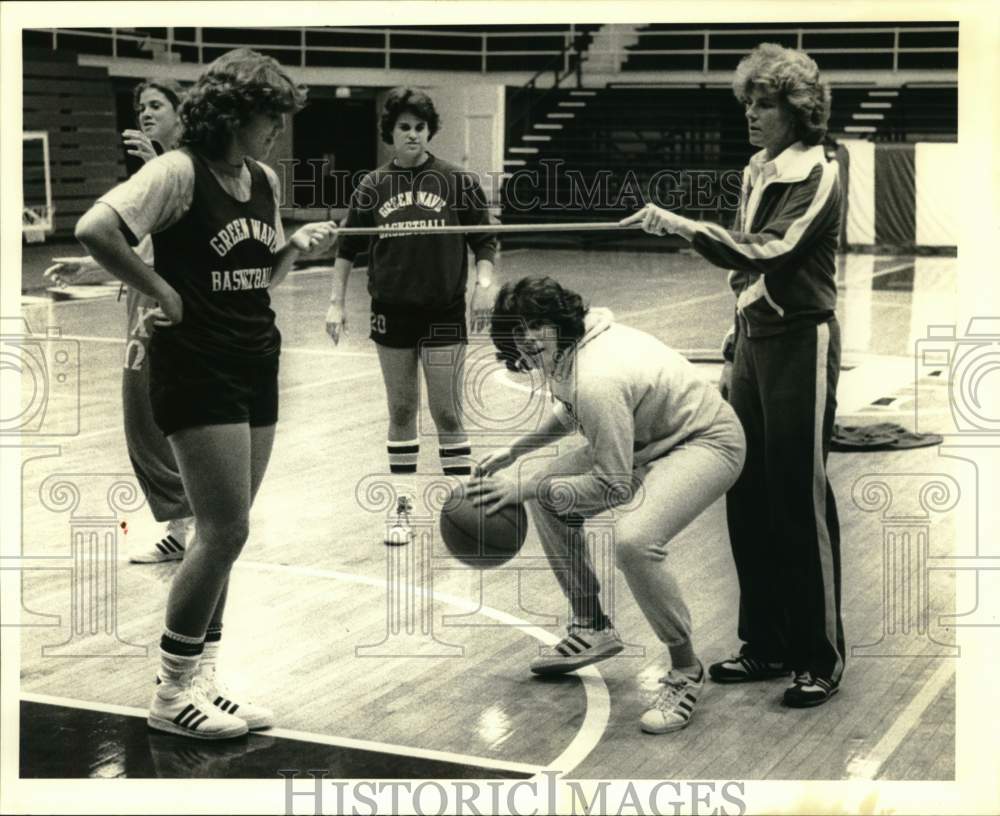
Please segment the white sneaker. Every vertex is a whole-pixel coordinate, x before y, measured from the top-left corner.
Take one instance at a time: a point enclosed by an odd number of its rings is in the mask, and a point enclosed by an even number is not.
[[[273,723],[273,711],[248,699],[243,695],[231,691],[215,672],[201,670],[195,674],[193,683],[214,707],[229,715],[233,715],[246,722],[248,730],[268,729]]]
[[[410,523],[410,514],[413,508],[412,499],[405,495],[398,498],[396,510],[396,520],[394,525],[388,529],[384,541],[386,546],[399,546],[411,544],[415,536]]]
[[[153,695],[147,720],[148,726],[158,731],[205,740],[227,739],[246,735],[249,726],[245,720],[219,709],[208,700],[201,689],[189,680],[181,684],[163,684],[158,679],[157,688]],[[174,696],[162,697],[165,691],[175,691]]]
[[[644,732],[655,734],[667,733],[682,729],[688,725],[693,715],[699,695],[705,684],[705,672],[702,667],[700,679],[696,681],[681,672],[671,670],[668,675],[660,679],[661,687],[653,704],[641,717],[640,726]]]
[[[608,658],[623,651],[624,645],[619,635],[611,625],[603,629],[597,630],[583,626],[576,622],[569,624],[567,636],[545,653],[532,660],[530,667],[531,673],[543,675],[567,673]]]
[[[189,544],[194,542],[197,533],[193,530],[194,518],[188,517],[167,522],[165,534],[160,540],[144,549],[138,549],[130,553],[129,562],[134,563],[157,563],[182,559]]]

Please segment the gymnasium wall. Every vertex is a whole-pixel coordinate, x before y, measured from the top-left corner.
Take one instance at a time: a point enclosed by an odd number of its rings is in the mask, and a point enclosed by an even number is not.
[[[53,204],[55,209],[54,233],[63,236],[70,235],[79,216],[91,206],[95,199],[125,176],[124,158],[116,118],[116,102],[114,88],[106,70],[78,66],[75,54],[66,54],[49,50],[28,48],[24,50],[23,131],[43,131],[48,133]],[[24,195],[26,202],[44,201],[44,172],[41,166],[25,166]]]
[[[850,176],[848,188],[847,244],[852,247],[920,248],[953,248],[957,246],[958,143],[876,143],[854,140],[844,140],[840,143],[847,148],[850,158]]]

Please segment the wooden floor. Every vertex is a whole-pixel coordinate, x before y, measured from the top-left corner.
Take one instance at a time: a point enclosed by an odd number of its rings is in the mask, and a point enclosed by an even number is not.
[[[386,515],[373,486],[387,479],[384,450],[387,413],[376,358],[368,339],[364,275],[355,274],[349,286],[351,333],[336,350],[322,332],[329,273],[310,268],[296,272],[273,298],[284,340],[281,415],[273,458],[252,516],[251,537],[232,581],[221,664],[230,678],[275,708],[275,737],[331,745],[350,742],[402,756],[429,755],[507,774],[556,769],[572,777],[610,779],[954,779],[955,769],[954,621],[956,584],[976,577],[927,566],[963,553],[954,533],[962,514],[974,513],[971,467],[933,447],[904,451],[831,455],[830,468],[843,528],[844,616],[850,653],[842,691],[829,705],[798,712],[779,705],[782,682],[731,687],[708,685],[690,728],[673,736],[642,735],[637,720],[666,667],[665,656],[615,570],[610,570],[614,619],[629,646],[624,655],[557,681],[534,679],[526,667],[541,644],[555,642],[566,622],[567,608],[533,534],[509,569],[479,573],[451,562],[436,539],[433,507],[418,505],[419,545],[389,550],[380,543]],[[23,455],[21,689],[24,701],[140,715],[149,700],[166,593],[175,565],[129,566],[127,548],[158,536],[159,528],[135,494],[121,429],[120,378],[124,305],[107,297],[56,304],[29,299],[24,310],[34,332],[58,326],[69,362],[49,351],[51,365],[64,365],[68,377],[50,392],[38,448]],[[841,259],[844,371],[839,395],[842,423],[899,422],[913,429],[919,403],[922,431],[947,422],[947,375],[914,376],[913,345],[930,324],[954,321],[954,259],[848,256]],[[623,320],[702,360],[713,358],[733,309],[722,273],[689,254],[514,250],[500,260],[503,278],[550,273]],[[672,545],[669,564],[682,581],[694,616],[697,649],[706,662],[727,655],[735,646],[736,582],[720,502],[684,531]],[[514,416],[526,424],[541,405],[541,393],[497,368],[481,337],[469,349],[470,429],[477,454],[504,442],[503,422]],[[436,481],[436,443],[427,413],[421,419],[423,487]],[[927,499],[925,485],[936,482],[955,500]],[[411,604],[400,631],[392,603]]]

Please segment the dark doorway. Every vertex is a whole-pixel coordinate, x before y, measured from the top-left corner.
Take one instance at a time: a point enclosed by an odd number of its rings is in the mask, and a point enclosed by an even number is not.
[[[299,162],[294,171],[293,201],[296,207],[323,207],[335,209],[346,208],[355,186],[362,174],[376,167],[378,137],[374,94],[359,98],[324,98],[320,93],[333,89],[311,89],[309,105],[295,117],[293,139],[293,155]],[[317,185],[312,180],[321,178]]]

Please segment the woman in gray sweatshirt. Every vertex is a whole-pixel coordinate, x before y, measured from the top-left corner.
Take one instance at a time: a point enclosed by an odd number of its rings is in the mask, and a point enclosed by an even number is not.
[[[668,543],[732,485],[741,472],[745,451],[744,432],[732,409],[684,357],[648,334],[614,322],[609,310],[586,308],[581,297],[550,278],[525,278],[500,288],[493,312],[491,334],[499,356],[511,370],[540,369],[544,374],[555,408],[539,429],[482,460],[468,493],[490,513],[519,501],[526,502],[542,545],[575,615],[566,636],[550,653],[534,660],[530,669],[539,675],[569,672],[616,654],[624,647],[599,601],[600,586],[587,547],[578,532],[586,519],[612,509],[614,560],[656,635],[667,646],[673,668],[663,679],[656,701],[642,716],[641,729],[658,734],[686,727],[704,683],[704,670],[692,646],[690,614],[666,560]],[[524,479],[493,476],[529,452],[549,445],[576,430],[587,443],[568,451],[563,440],[558,456]]]

